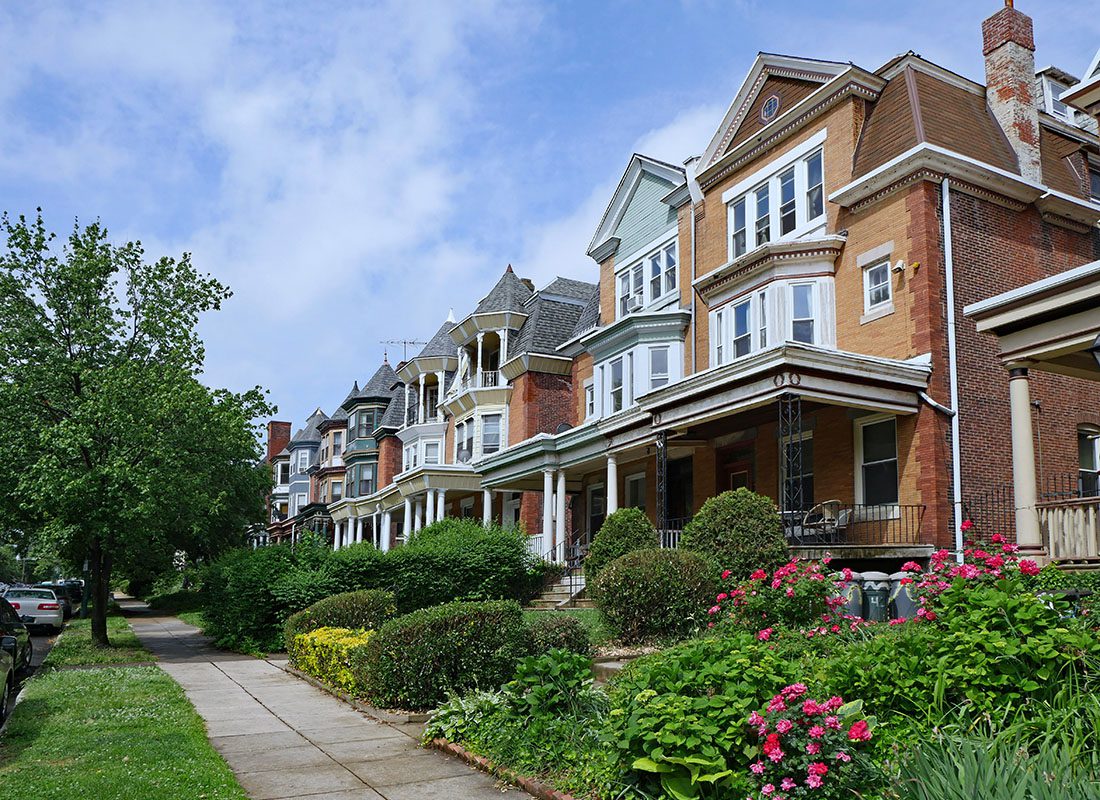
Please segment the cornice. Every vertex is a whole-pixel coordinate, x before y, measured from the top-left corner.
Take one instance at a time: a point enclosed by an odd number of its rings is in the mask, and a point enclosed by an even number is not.
[[[846,241],[846,236],[837,234],[809,239],[800,239],[767,243],[723,265],[717,269],[698,278],[691,285],[705,299],[710,298],[720,290],[770,266],[779,263],[795,263],[824,260],[834,265]]]

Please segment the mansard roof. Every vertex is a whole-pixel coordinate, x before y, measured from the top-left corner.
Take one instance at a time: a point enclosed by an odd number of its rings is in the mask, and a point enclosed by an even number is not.
[[[598,286],[597,290],[583,309],[569,338],[570,339],[574,338],[599,326],[600,320],[600,296]]]
[[[509,347],[509,359],[531,353],[558,355],[557,348],[571,337],[579,319],[594,297],[598,297],[598,285],[570,279],[558,278],[546,287],[535,293],[527,305],[528,316],[514,341]]]
[[[534,292],[531,286],[516,275],[510,263],[504,273],[488,294],[484,297],[475,309],[474,314],[501,312],[510,311],[523,312],[524,302],[528,300]]]

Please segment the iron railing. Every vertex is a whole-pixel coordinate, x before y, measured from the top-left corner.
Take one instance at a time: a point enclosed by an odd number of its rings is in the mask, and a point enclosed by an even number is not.
[[[872,505],[851,503],[839,505],[835,518],[827,518],[820,512],[789,511],[784,514],[785,528],[789,544],[793,546],[846,545],[877,546],[901,546],[927,544],[920,539],[921,525],[926,507],[922,504],[890,504]]]
[[[684,517],[668,518],[666,528],[659,530],[660,542],[660,547],[664,549],[678,549],[683,530],[692,517],[688,516]]]
[[[1014,490],[1012,482],[1005,482],[963,499],[963,518],[973,523],[967,538],[976,543],[988,544],[992,535],[999,534],[1011,537],[1016,529],[1016,514]],[[1087,478],[1080,473],[1065,473],[1045,476],[1038,480],[1038,499],[1040,505],[1096,496],[1097,490]]]

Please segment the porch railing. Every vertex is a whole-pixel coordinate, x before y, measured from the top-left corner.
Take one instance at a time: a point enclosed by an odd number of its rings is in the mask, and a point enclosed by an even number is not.
[[[968,536],[971,540],[987,545],[991,536],[997,534],[1012,537],[1016,529],[1014,486],[1008,481],[965,498],[963,502],[963,517],[974,524]],[[1039,506],[1054,508],[1059,502],[1085,500],[1091,498],[1095,501],[1096,488],[1082,478],[1078,472],[1044,476],[1037,482]]]
[[[543,533],[527,536],[526,543],[528,552],[532,555],[543,556],[545,552],[545,541]]]
[[[660,541],[660,547],[663,549],[675,549],[679,547],[680,541],[683,530],[692,517],[682,517],[678,518],[669,518],[667,522],[667,528],[663,530],[659,531]]]
[[[925,544],[921,539],[921,526],[926,507],[922,504],[869,504],[840,504],[835,518],[829,518],[812,510],[784,513],[784,526],[788,541],[793,546],[848,545],[873,546],[911,546]]]
[[[1100,497],[1079,497],[1068,499],[1039,502],[1037,509],[1045,548],[1050,558],[1055,561],[1075,562],[1100,560]]]

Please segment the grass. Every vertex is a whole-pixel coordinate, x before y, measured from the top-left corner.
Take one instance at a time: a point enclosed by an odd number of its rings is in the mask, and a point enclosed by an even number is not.
[[[108,638],[112,646],[105,649],[94,647],[91,638],[91,619],[72,619],[44,661],[44,668],[55,667],[121,664],[154,660],[154,656],[144,648],[124,618],[115,612],[107,617]]]
[[[615,639],[616,633],[601,612],[597,609],[566,609],[557,609],[554,613],[561,613],[573,615],[578,618],[587,631],[592,647],[601,647]],[[544,614],[549,612],[527,611],[526,615]]]
[[[102,669],[51,671],[29,680],[0,744],[0,783],[8,796],[28,800],[52,800],[56,798],[93,798],[105,800],[175,800],[186,797],[214,800],[238,800],[246,797],[226,764],[208,742],[202,722],[177,683],[157,667],[107,668]]]
[[[182,611],[174,615],[187,624],[197,627],[202,630],[204,626],[205,622],[202,610],[195,610],[193,611]]]

